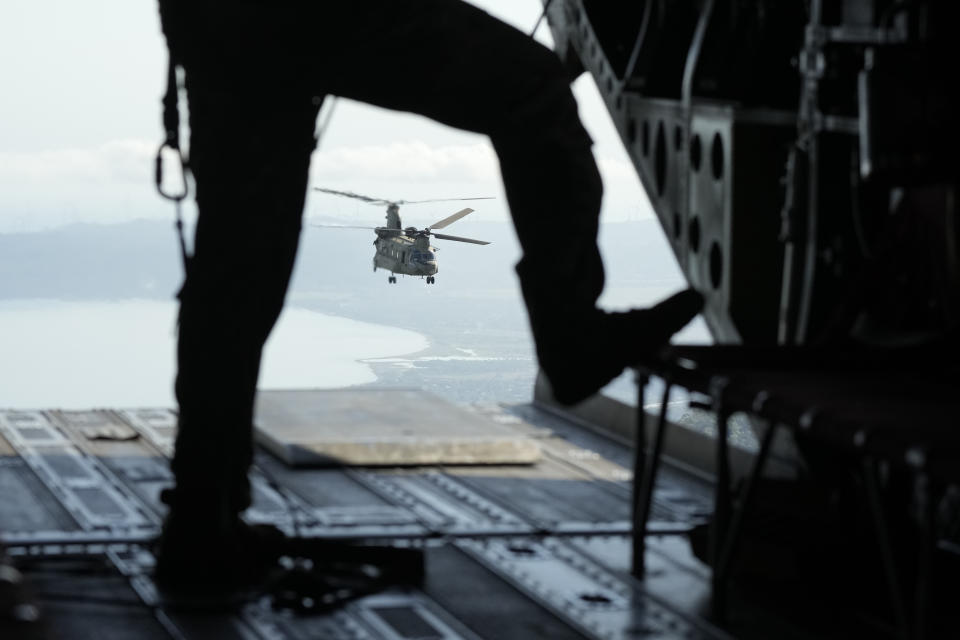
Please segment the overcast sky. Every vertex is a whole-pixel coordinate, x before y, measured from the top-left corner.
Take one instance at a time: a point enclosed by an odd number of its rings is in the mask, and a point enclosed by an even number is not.
[[[35,230],[76,222],[111,222],[172,216],[171,207],[155,195],[152,186],[152,156],[161,137],[159,100],[164,88],[166,53],[159,27],[155,0],[3,0],[0,22],[0,232]],[[501,220],[507,216],[496,161],[486,138],[450,129],[425,119],[340,100],[312,166],[311,184],[399,199],[494,195],[499,199],[476,207],[478,219]],[[574,84],[582,116],[596,143],[595,151],[606,183],[603,219],[611,221],[650,217],[650,207],[590,78],[585,75]],[[333,215],[377,224],[383,215],[379,209],[349,200],[319,195],[309,198],[306,215]],[[474,0],[478,6],[528,32],[535,22],[541,6],[538,0]],[[404,210],[411,219],[443,217],[450,205],[425,205],[420,211]],[[547,42],[548,31],[544,25],[538,36]]]

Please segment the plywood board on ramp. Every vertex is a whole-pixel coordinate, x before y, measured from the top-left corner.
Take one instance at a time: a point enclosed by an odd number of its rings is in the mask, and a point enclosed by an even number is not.
[[[536,440],[521,432],[497,423],[485,416],[454,405],[430,393],[409,389],[365,389],[332,390],[280,390],[259,392],[256,407],[256,437],[259,443],[292,466],[345,465],[380,466],[482,464],[533,464],[540,459],[540,448]]]

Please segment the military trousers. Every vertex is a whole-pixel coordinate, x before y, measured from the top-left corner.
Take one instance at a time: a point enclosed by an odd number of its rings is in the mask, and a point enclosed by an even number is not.
[[[207,503],[213,496],[237,512],[249,505],[248,471],[252,458],[253,405],[263,345],[281,311],[296,255],[318,108],[324,96],[337,95],[391,109],[421,114],[447,125],[488,135],[498,156],[508,204],[524,256],[517,266],[537,345],[570,331],[578,316],[593,313],[604,280],[596,239],[602,187],[588,135],[580,121],[565,68],[555,54],[526,35],[459,0],[363,0],[290,3],[259,1],[167,0],[162,15],[168,42],[185,70],[190,119],[190,160],[199,211],[193,254],[181,295],[176,392],[181,415],[173,467],[178,502]]]

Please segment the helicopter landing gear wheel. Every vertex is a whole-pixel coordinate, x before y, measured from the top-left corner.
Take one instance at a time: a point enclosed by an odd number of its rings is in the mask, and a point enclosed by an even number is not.
[[[388,283],[395,284],[397,281],[395,276],[389,276],[388,279]]]
[[[432,276],[428,276],[426,279],[427,284],[434,284],[435,282],[435,278]]]

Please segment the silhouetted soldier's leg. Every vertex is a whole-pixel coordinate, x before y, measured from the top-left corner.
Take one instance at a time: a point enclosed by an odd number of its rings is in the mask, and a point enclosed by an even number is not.
[[[541,363],[562,400],[573,401],[590,394],[651,346],[662,343],[698,310],[696,295],[674,300],[664,309],[605,315],[594,306],[604,283],[596,239],[602,185],[562,67],[552,52],[482,12],[457,0],[358,0],[340,3],[273,3],[245,0],[230,3],[170,0],[164,10],[165,32],[186,67],[191,117],[191,157],[200,211],[194,259],[182,295],[177,394],[182,414],[173,469],[177,483],[161,547],[161,561],[183,546],[200,551],[194,557],[181,551],[179,568],[187,575],[206,547],[228,560],[244,556],[222,545],[231,538],[217,527],[240,527],[237,514],[250,503],[247,473],[251,460],[252,409],[262,347],[281,309],[298,239],[316,111],[308,96],[334,93],[390,108],[418,112],[444,123],[489,135],[500,158],[506,190],[524,256],[518,268]],[[203,531],[207,540],[190,539]]]
[[[188,67],[187,78],[191,131],[191,166],[196,182],[199,211],[195,249],[181,296],[176,392],[180,410],[179,430],[172,467],[176,480],[165,538],[167,557],[180,553],[179,561],[162,567],[174,574],[184,564],[187,571],[203,571],[203,565],[192,554],[215,560],[218,553],[232,554],[230,536],[241,529],[237,515],[251,503],[247,475],[252,459],[253,404],[262,348],[281,310],[297,247],[317,108],[307,96],[301,99],[272,95],[270,102],[242,98],[194,83]],[[233,580],[228,570],[220,579]]]
[[[596,240],[602,188],[587,133],[580,122],[568,80],[555,54],[515,29],[458,0],[354,0],[350,2],[274,4],[251,0],[228,4],[208,2],[197,13],[218,26],[196,39],[218,54],[221,70],[210,78],[265,95],[286,86],[307,85],[314,94],[337,94],[388,108],[419,113],[449,125],[489,135],[498,154],[510,207],[524,256],[517,268],[529,313],[540,362],[561,401],[579,401],[665,341],[697,313],[703,300],[692,291],[653,309],[614,314],[601,313],[595,305],[603,286],[603,271]]]

